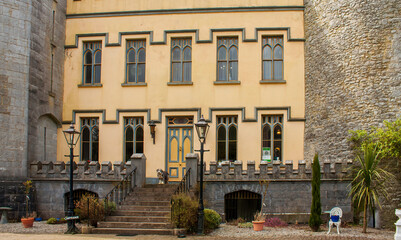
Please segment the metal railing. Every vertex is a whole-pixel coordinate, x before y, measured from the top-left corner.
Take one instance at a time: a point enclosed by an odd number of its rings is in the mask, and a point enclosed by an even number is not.
[[[178,186],[173,195],[179,194],[182,193],[189,193],[190,189],[190,180],[191,168],[189,168],[186,173],[182,180],[181,181],[178,185]]]
[[[189,168],[180,183],[179,183],[177,188],[172,196],[171,203],[171,220],[172,224],[174,222],[173,219],[175,218],[174,213],[174,208],[179,208],[181,204],[181,201],[175,201],[174,199],[174,195],[184,193],[188,195],[189,195],[190,191],[190,180],[191,168]],[[180,218],[180,214],[176,217]],[[180,220],[177,221],[180,222]]]
[[[106,215],[108,215],[112,212],[108,209],[109,207],[109,202],[113,202],[117,205],[121,205],[121,204],[126,197],[133,191],[135,187],[136,167],[131,171],[131,172],[124,177],[122,181],[115,186],[105,197],[105,209]]]

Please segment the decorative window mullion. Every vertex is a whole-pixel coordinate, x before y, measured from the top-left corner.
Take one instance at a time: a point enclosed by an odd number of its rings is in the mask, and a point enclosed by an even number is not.
[[[128,84],[137,84],[141,82],[145,83],[146,59],[146,44],[145,40],[141,39],[136,39],[138,40],[127,40],[126,47],[126,76],[125,83]],[[130,61],[130,55],[133,50],[133,61]],[[141,53],[143,53],[143,55],[141,60],[141,58]],[[143,65],[143,69],[139,67]],[[133,79],[129,78],[132,76]],[[142,75],[139,74],[142,72]]]

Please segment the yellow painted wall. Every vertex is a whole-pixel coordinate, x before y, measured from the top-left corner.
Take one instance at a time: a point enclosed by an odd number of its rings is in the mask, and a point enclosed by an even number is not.
[[[105,47],[106,37],[102,36],[82,37],[78,38],[78,47],[66,49],[65,65],[63,122],[72,121],[72,110],[106,110],[106,120],[116,120],[116,109],[151,109],[151,119],[147,119],[146,113],[120,113],[119,124],[102,124],[102,113],[79,113],[74,120],[80,125],[80,117],[98,116],[100,121],[99,161],[123,161],[123,116],[142,116],[146,122],[159,119],[159,109],[173,108],[175,109],[200,108],[206,119],[211,118],[212,122],[206,145],[211,151],[205,154],[205,159],[208,163],[216,158],[215,140],[216,136],[216,115],[238,115],[238,160],[253,160],[257,162],[261,159],[261,115],[284,114],[284,130],[283,159],[297,161],[303,159],[304,121],[287,121],[287,110],[258,111],[258,122],[242,122],[242,111],[214,111],[213,116],[209,116],[209,108],[245,108],[246,118],[255,118],[255,107],[291,107],[291,118],[305,118],[304,63],[304,43],[300,41],[288,41],[287,30],[270,30],[258,31],[258,42],[242,42],[243,37],[247,39],[255,38],[255,28],[273,28],[282,27],[291,29],[291,38],[303,38],[303,11],[269,11],[267,12],[240,12],[189,14],[164,14],[136,16],[67,19],[66,45],[74,45],[76,34],[95,33],[108,33],[108,43],[118,43],[119,32],[146,31],[153,31],[153,41],[163,41],[164,30],[199,29],[199,40],[210,40],[210,29],[245,28],[246,36],[242,36],[243,31],[220,31],[214,32],[211,43],[196,43],[196,33],[167,33],[166,44],[150,45],[150,34],[122,35],[121,46]],[[216,85],[216,42],[218,36],[237,36],[239,40],[238,64],[240,85]],[[282,35],[284,40],[284,76],[285,84],[262,84],[258,81],[262,80],[261,52],[262,46],[261,40],[264,35]],[[167,84],[170,80],[170,63],[171,41],[172,37],[192,37],[192,86],[172,86]],[[145,139],[144,151],[147,158],[147,177],[156,177],[156,169],[165,167],[166,137],[165,117],[178,115],[191,116],[197,121],[197,111],[189,112],[163,112],[161,118],[162,122],[156,126],[156,144],[151,140],[148,125],[144,127]],[[125,80],[126,39],[146,39],[146,86],[136,87],[121,87]],[[78,87],[82,82],[82,69],[83,41],[101,40],[103,45],[102,52],[101,82],[103,87]],[[88,0],[68,4],[69,13],[81,11],[85,9],[92,11],[105,11],[105,1],[96,0],[96,4]],[[64,139],[59,139],[58,160],[63,160],[68,151]],[[159,9],[176,7],[174,1],[162,1],[169,3],[156,5]],[[219,1],[224,5],[239,6],[245,1]],[[143,3],[147,1],[131,1],[139,3],[134,8],[147,9],[152,6]],[[176,2],[191,2],[199,7],[196,2],[204,2],[206,8],[213,1],[182,1]],[[194,148],[199,149],[199,142],[194,130]],[[302,5],[302,1],[285,1],[288,5],[297,4]],[[117,10],[123,5],[108,4]],[[277,1],[254,1],[259,4]],[[62,129],[69,128],[65,124]],[[90,2],[95,6],[89,7]]]
[[[141,11],[165,9],[163,10],[172,9],[207,8],[243,7],[273,6],[303,6],[303,0],[279,0],[281,1],[273,0],[218,0],[220,1],[212,0],[134,0],[71,0],[67,0],[67,14],[110,12],[121,11]]]

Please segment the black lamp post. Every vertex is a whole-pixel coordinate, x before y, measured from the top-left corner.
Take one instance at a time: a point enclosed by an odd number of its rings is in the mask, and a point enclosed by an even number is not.
[[[208,131],[209,127],[208,123],[205,120],[202,115],[201,119],[195,124],[197,133],[201,144],[200,153],[201,157],[200,158],[200,191],[199,198],[198,219],[198,229],[197,233],[199,234],[203,234],[204,228],[204,215],[203,194],[203,169],[204,171],[203,164],[203,156],[205,151],[204,149],[204,145]]]
[[[71,122],[70,128],[66,130],[63,131],[66,140],[69,148],[70,148],[70,177],[69,181],[70,189],[69,201],[68,212],[67,211],[68,217],[73,217],[74,215],[73,193],[73,159],[74,157],[73,150],[77,143],[80,137],[80,132],[76,131],[73,124]],[[75,225],[75,220],[69,218],[68,223],[68,229],[66,233],[73,234],[78,233],[78,229]]]

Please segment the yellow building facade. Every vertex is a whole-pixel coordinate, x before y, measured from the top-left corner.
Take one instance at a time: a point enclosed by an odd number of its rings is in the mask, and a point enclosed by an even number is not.
[[[179,181],[185,173],[185,155],[201,147],[193,125],[203,115],[210,125],[205,148],[211,151],[205,153],[205,162],[242,161],[263,161],[280,160],[284,165],[286,160],[293,160],[295,166],[303,159],[305,104],[303,0],[274,1],[270,0],[253,1],[249,0],[198,1],[190,0],[134,0],[68,0],[67,8],[64,85],[63,126],[58,135],[58,161],[63,161],[68,151],[61,131],[67,128],[72,121],[82,133],[80,142],[76,149],[81,161],[124,162],[134,153],[144,153],[147,159],[146,177],[156,179],[156,169],[164,169],[169,172],[171,181]],[[150,129],[152,123],[156,124],[153,138]]]

